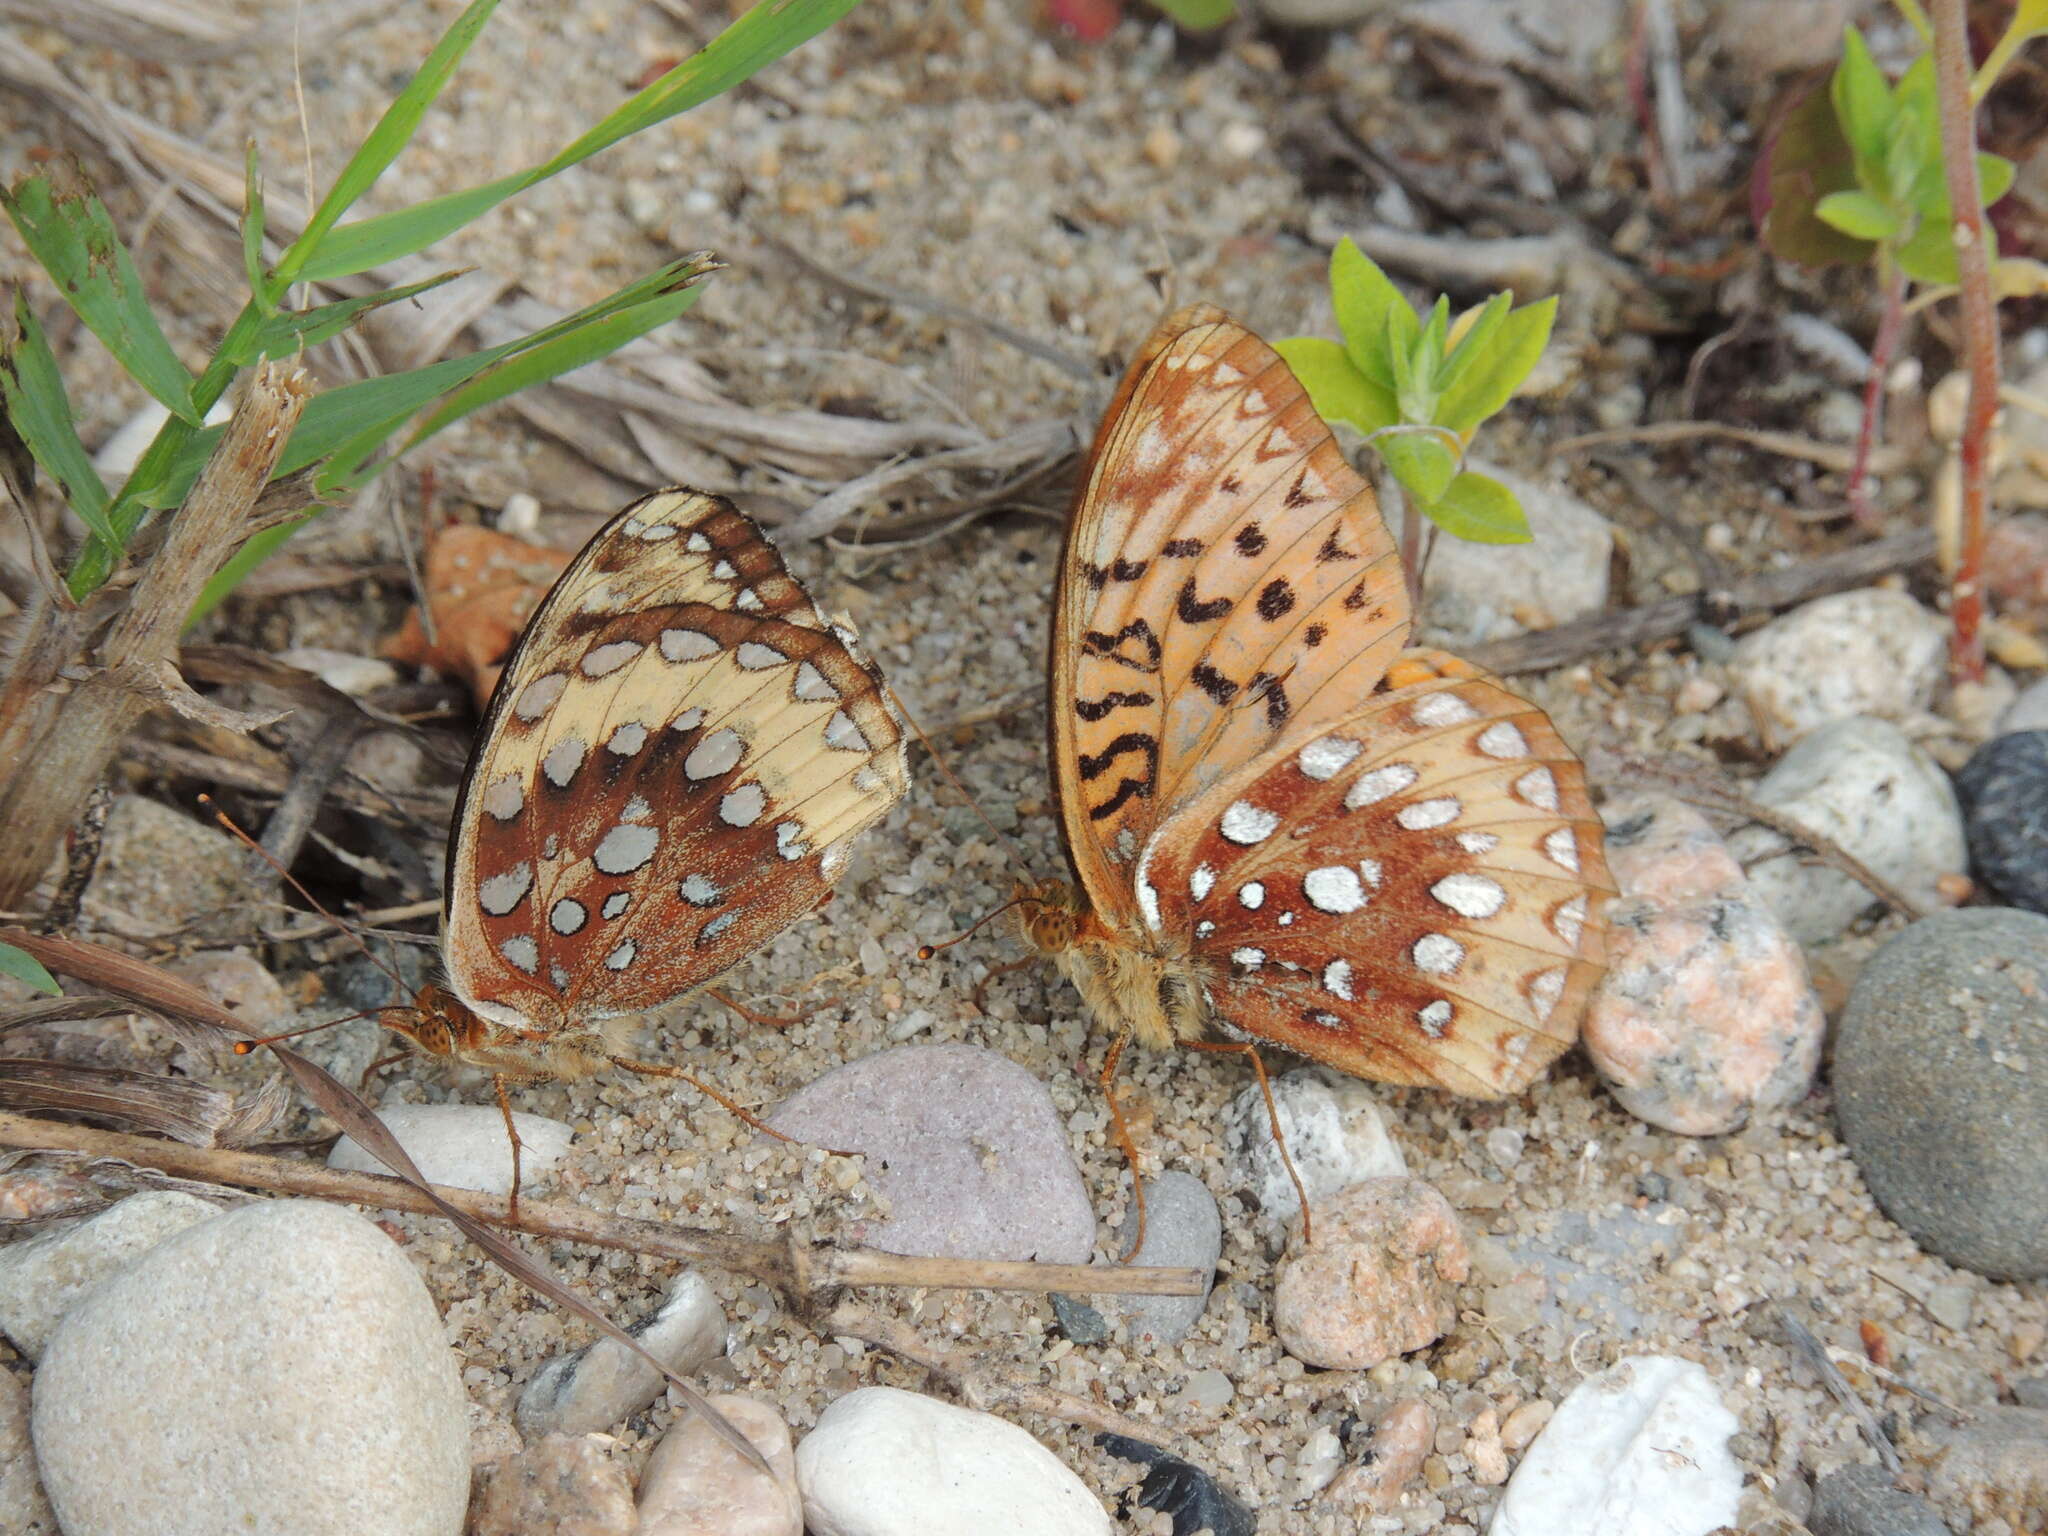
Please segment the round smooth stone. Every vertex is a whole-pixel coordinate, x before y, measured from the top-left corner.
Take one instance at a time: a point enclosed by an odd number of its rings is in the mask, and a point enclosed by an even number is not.
[[[430,1183],[503,1195],[511,1194],[514,1158],[502,1111],[493,1105],[438,1104],[389,1106],[377,1114]],[[512,1118],[521,1142],[519,1162],[522,1185],[529,1190],[544,1181],[569,1147],[574,1134],[568,1124],[517,1111]],[[329,1167],[365,1172],[390,1173],[384,1164],[346,1135],[330,1152]]]
[[[1001,1419],[888,1386],[856,1390],[832,1403],[797,1449],[796,1463],[807,1528],[816,1536],[942,1536],[1002,1532],[1006,1536],[1111,1536],[1113,1527],[1101,1504],[1072,1471],[1024,1430]]]
[[[311,1201],[264,1201],[221,1214],[166,1239],[69,1309],[46,1347],[35,1380],[31,1426],[44,1485],[67,1536],[372,1536],[458,1536],[470,1487],[468,1408],[445,1330],[428,1291],[409,1261],[377,1226],[338,1207]]]
[[[1837,1115],[1844,1141],[1881,1206],[1921,1247],[1994,1280],[2021,1280],[2048,1275],[2048,1073],[2041,1070],[2041,1041],[2048,1036],[2048,916],[2006,908],[1974,908],[1937,914],[1903,930],[1870,959],[1859,977],[1838,1026],[1833,1068]]]
[[[1222,1245],[1221,1217],[1215,1200],[1201,1180],[1178,1170],[1166,1172],[1146,1186],[1144,1242],[1127,1262],[1134,1266],[1193,1267],[1212,1277]],[[1123,1316],[1134,1345],[1174,1345],[1186,1338],[1204,1313],[1210,1294],[1207,1288],[1198,1296],[1097,1296],[1094,1303],[1103,1314]],[[1135,1234],[1135,1207],[1123,1224],[1117,1251],[1122,1254]]]

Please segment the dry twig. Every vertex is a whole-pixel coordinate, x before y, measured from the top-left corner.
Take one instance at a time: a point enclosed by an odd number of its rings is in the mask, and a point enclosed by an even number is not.
[[[1599,615],[1473,648],[1466,656],[1474,663],[1501,675],[1547,671],[1611,650],[1627,650],[1682,633],[1711,613],[1780,610],[1824,594],[1864,586],[1880,576],[1922,564],[1935,554],[1935,534],[1924,530],[1897,535],[1834,553],[1790,568],[1745,576],[1722,589],[1669,598],[1612,614]]]
[[[573,1204],[521,1198],[515,1215],[504,1197],[434,1185],[431,1194],[398,1177],[349,1171],[298,1160],[182,1144],[0,1113],[0,1146],[65,1152],[110,1159],[182,1178],[433,1216],[449,1206],[478,1222],[548,1238],[729,1270],[767,1283],[799,1303],[812,1304],[843,1288],[865,1286],[1182,1295],[1199,1294],[1207,1278],[1197,1269],[1047,1264],[895,1255],[871,1249],[843,1249],[809,1245],[795,1234],[780,1243],[612,1215]]]

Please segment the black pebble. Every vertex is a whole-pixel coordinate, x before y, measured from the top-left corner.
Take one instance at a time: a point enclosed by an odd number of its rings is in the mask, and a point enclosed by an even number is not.
[[[1192,1536],[1205,1529],[1215,1536],[1256,1536],[1256,1515],[1199,1467],[1146,1442],[1108,1432],[1097,1436],[1095,1443],[1115,1457],[1150,1468],[1137,1491],[1138,1502],[1145,1508],[1166,1513],[1171,1517],[1173,1536]]]
[[[1964,810],[1968,841],[1974,869],[1979,880],[2013,905],[2048,915],[2048,729],[1999,736],[1978,749],[1955,779]]]
[[[1075,1345],[1088,1345],[1101,1342],[1111,1336],[1111,1326],[1098,1310],[1084,1301],[1055,1292],[1050,1294],[1050,1300],[1063,1332]]]

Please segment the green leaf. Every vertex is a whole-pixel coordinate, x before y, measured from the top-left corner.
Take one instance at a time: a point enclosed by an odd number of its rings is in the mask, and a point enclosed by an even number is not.
[[[345,166],[303,230],[279,262],[275,279],[278,293],[305,274],[312,260],[327,249],[329,236],[343,214],[364,195],[409,143],[428,109],[441,94],[458,65],[489,20],[499,0],[473,0],[438,41],[418,71],[395,98]],[[350,274],[377,263],[373,261],[347,268]],[[338,270],[324,275],[346,275]]]
[[[0,943],[0,974],[5,974],[25,983],[38,990],[53,995],[61,995],[61,988],[49,971],[33,956],[11,944]]]
[[[110,495],[78,437],[60,369],[23,291],[15,290],[15,331],[0,354],[0,400],[12,429],[29,450],[38,465],[65,489],[68,505],[95,534],[118,547],[119,541],[106,513]]]
[[[1874,242],[1885,240],[1897,233],[1901,227],[1901,219],[1891,208],[1870,193],[1861,191],[1846,191],[1832,194],[1821,200],[1814,210],[1817,217],[1832,227],[1860,240]]]
[[[1458,474],[1435,502],[1422,505],[1422,511],[1444,531],[1463,540],[1479,543],[1506,544],[1531,542],[1534,537],[1518,499],[1512,491],[1497,480],[1472,470]]]
[[[1989,153],[1979,153],[1976,158],[1980,192],[1980,206],[1989,208],[2009,192],[2015,180],[2016,170],[2014,162],[2004,157]]]
[[[1304,386],[1317,413],[1326,420],[1347,422],[1366,434],[1393,425],[1400,419],[1392,390],[1364,377],[1342,345],[1324,338],[1304,337],[1276,341],[1275,349]]]
[[[1894,103],[1890,86],[1871,55],[1859,31],[1851,26],[1845,28],[1843,57],[1832,78],[1830,92],[1838,121],[1856,157],[1859,178],[1873,191],[1890,142]]]
[[[1503,315],[1485,355],[1463,370],[1457,385],[1443,393],[1436,414],[1436,422],[1467,438],[1485,420],[1500,411],[1539,362],[1552,330],[1558,302],[1553,296]]]
[[[1513,295],[1510,291],[1493,294],[1458,337],[1438,373],[1439,390],[1447,394],[1456,388],[1459,381],[1492,346],[1493,340],[1512,308]]]
[[[1184,29],[1199,32],[1212,30],[1223,25],[1232,19],[1236,11],[1235,0],[1154,0],[1158,7]]]
[[[317,281],[350,275],[415,252],[468,224],[513,195],[578,164],[627,137],[701,104],[742,82],[820,32],[851,10],[860,0],[761,0],[703,49],[641,91],[545,163],[498,180],[340,226],[330,231],[292,276]]]
[[[257,360],[279,357],[333,338],[367,312],[413,297],[465,275],[457,269],[395,289],[303,310],[278,312],[265,321],[260,330],[245,335],[235,346],[233,360],[238,367],[253,365]]]
[[[265,228],[265,206],[256,145],[252,140],[247,147],[245,159],[245,205],[241,223],[242,248],[246,279],[254,302],[267,312],[274,307],[269,298],[262,265],[262,245]]]
[[[1897,248],[1896,256],[1900,269],[1915,282],[1935,286],[1953,285],[1960,280],[1953,235],[1955,226],[1944,220],[1925,219],[1912,237]],[[1987,223],[1983,228],[1989,248],[1986,253],[1987,262],[1996,260],[1996,231]]]
[[[545,382],[604,357],[680,315],[695,303],[700,291],[694,283],[557,338],[495,365],[450,397],[412,434],[402,451],[410,450],[461,418],[522,389]]]
[[[132,378],[173,414],[192,423],[200,418],[193,404],[191,377],[169,344],[148,305],[143,285],[104,205],[84,185],[60,195],[45,176],[31,176],[0,196],[0,201],[31,252],[65,300]]]
[[[1417,505],[1427,509],[1443,496],[1457,473],[1457,455],[1441,433],[1434,431],[1393,431],[1374,438],[1372,445]]]
[[[1393,366],[1388,350],[1388,315],[1396,309],[1414,320],[1407,301],[1379,267],[1348,236],[1340,240],[1331,257],[1330,286],[1334,310],[1350,360],[1366,378],[1391,394],[1395,386]]]
[[[1775,256],[1811,267],[1868,261],[1873,254],[1872,244],[1850,238],[1816,217],[1817,202],[1833,192],[1858,189],[1853,155],[1828,92],[1810,88],[1792,104],[1766,142],[1763,163],[1752,183],[1752,211],[1763,245]]]

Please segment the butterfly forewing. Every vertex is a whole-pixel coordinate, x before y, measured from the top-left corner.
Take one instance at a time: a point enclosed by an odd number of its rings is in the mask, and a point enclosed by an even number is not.
[[[498,687],[464,786],[449,854],[444,949],[455,992],[486,1019],[544,1034],[584,1019],[651,1011],[707,983],[823,900],[854,836],[889,810],[907,784],[901,733],[875,670],[855,650],[852,635],[821,616],[753,524],[720,498],[668,491],[631,506],[595,537],[538,609]]]
[[[1210,306],[1194,306],[1166,320],[1131,367],[1097,439],[1066,544],[1055,620],[1051,685],[1054,756],[1069,850],[1090,900],[1105,919],[1132,921],[1130,863],[1166,811],[1279,741],[1305,737],[1371,691],[1406,639],[1399,561],[1366,485],[1349,465],[1290,370],[1266,344]]]
[[[1519,1089],[1574,1040],[1582,998],[1599,974],[1605,933],[1598,898],[1608,887],[1599,828],[1579,764],[1542,712],[1486,677],[1444,678],[1381,694],[1313,739],[1276,748],[1174,814],[1155,834],[1138,865],[1136,891],[1165,946],[1189,945],[1212,977],[1211,1003],[1220,1022],[1369,1078],[1437,1084],[1488,1097]]]

